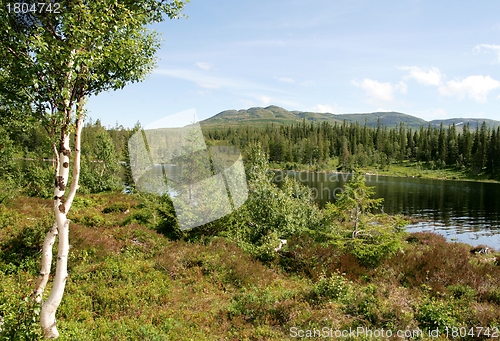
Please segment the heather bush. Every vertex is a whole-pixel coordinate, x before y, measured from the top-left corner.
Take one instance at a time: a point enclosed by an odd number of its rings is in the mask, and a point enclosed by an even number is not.
[[[428,233],[415,233],[407,237],[411,247],[406,248],[404,253],[388,262],[387,265],[395,269],[400,283],[407,287],[420,287],[423,283],[435,292],[445,292],[447,287],[460,285],[467,286],[476,291],[480,296],[500,286],[500,267],[493,264],[476,262],[470,252],[470,246],[458,243],[448,243],[443,237]]]
[[[336,330],[361,327],[393,330],[441,328],[448,326],[498,326],[500,322],[500,268],[492,262],[484,262],[485,255],[471,255],[469,246],[457,243],[448,243],[440,236],[423,233],[411,234],[403,244],[403,252],[384,258],[378,266],[365,267],[359,257],[344,248],[334,245],[339,236],[326,229],[304,229],[287,237],[288,243],[278,252],[269,247],[269,257],[280,257],[275,261],[264,262],[256,260],[253,253],[244,251],[241,246],[261,247],[273,244],[269,241],[260,244],[242,243],[235,238],[239,232],[244,240],[249,221],[238,211],[212,225],[186,232],[184,237],[174,241],[158,233],[163,219],[174,219],[171,204],[164,198],[115,193],[80,196],[76,203],[78,207],[70,218],[74,222],[70,231],[71,246],[66,299],[61,303],[58,323],[64,340],[253,340],[281,340],[289,338],[291,326],[309,329],[329,326]],[[0,207],[0,314],[4,319],[0,340],[39,340],[38,308],[29,298],[38,271],[41,241],[52,220],[39,213],[51,205],[50,200],[22,196]],[[224,229],[230,238],[216,236],[218,229]],[[270,230],[269,238],[280,238],[276,230]],[[91,221],[97,217],[106,221],[98,226]],[[119,225],[130,216],[134,217],[127,225]],[[383,223],[390,222],[389,218],[381,217]]]
[[[101,212],[105,214],[118,212],[122,213],[127,211],[130,207],[126,203],[120,202],[118,203],[114,203],[107,206]]]

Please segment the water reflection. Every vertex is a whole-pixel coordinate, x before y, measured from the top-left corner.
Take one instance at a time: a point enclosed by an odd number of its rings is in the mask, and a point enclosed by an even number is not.
[[[402,214],[427,220],[408,226],[409,231],[432,231],[442,234],[449,239],[468,243],[473,245],[486,244],[497,249],[500,249],[500,184],[459,181],[393,177],[370,175],[366,175],[367,185],[375,187],[375,197],[384,198],[384,212],[391,214]],[[332,202],[340,194],[345,183],[349,178],[348,174],[337,174],[298,172],[276,172],[276,179],[285,175],[291,176],[313,189],[313,193],[319,206],[323,206],[328,202]]]

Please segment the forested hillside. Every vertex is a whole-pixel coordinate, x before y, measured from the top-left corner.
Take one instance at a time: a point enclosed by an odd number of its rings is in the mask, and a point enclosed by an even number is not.
[[[264,108],[260,107],[253,107],[248,109],[236,110],[227,110],[220,113],[201,122],[202,125],[213,127],[222,125],[227,126],[250,125],[255,126],[264,127],[268,124],[285,124],[299,123],[303,121],[319,123],[326,122],[331,124],[340,123],[357,123],[375,128],[379,125],[383,127],[398,127],[402,122],[408,128],[418,129],[422,126],[438,127],[442,124],[446,127],[450,126],[454,123],[459,131],[464,126],[468,124],[471,129],[475,129],[485,122],[489,128],[496,128],[500,127],[500,121],[488,119],[466,118],[436,119],[429,122],[414,116],[397,112],[384,112],[362,113],[340,114],[322,113],[299,111],[289,111],[283,108],[272,105]]]
[[[357,123],[308,122],[304,119],[298,123],[233,126],[202,126],[208,145],[231,145],[244,149],[253,142],[260,142],[267,153],[271,162],[280,164],[282,168],[296,168],[306,164],[310,169],[339,170],[349,171],[356,168],[373,167],[382,170],[395,164],[416,163],[431,169],[451,169],[467,172],[474,176],[481,174],[493,179],[500,179],[500,128],[491,129],[485,123],[473,130],[468,123],[459,130],[455,125],[435,127],[429,125],[414,129],[400,123],[399,127],[388,127],[380,124],[375,128]],[[130,172],[127,168],[127,141],[140,125],[130,129],[118,125],[107,129],[98,121],[88,121],[83,130],[81,191],[92,193],[118,188],[125,184],[131,183]],[[50,197],[50,188],[44,185],[51,181],[52,171],[50,162],[35,162],[43,159],[51,160],[50,143],[44,128],[37,126],[26,128],[11,128],[0,137],[2,167],[6,169],[22,165],[29,168],[30,172],[22,172],[14,178],[23,184],[27,194]]]
[[[327,122],[318,123],[302,121],[304,122],[287,125],[268,125],[264,128],[247,126],[218,128],[205,128],[205,134],[210,142],[216,144],[227,143],[242,147],[254,141],[260,141],[269,154],[270,161],[292,164],[307,164],[311,166],[324,166],[337,157],[339,170],[351,170],[357,167],[374,166],[384,168],[395,162],[400,163],[407,161],[426,163],[432,168],[440,168],[449,167],[468,170],[477,175],[482,171],[496,178],[500,173],[500,128],[490,130],[484,122],[481,127],[472,130],[468,124],[459,132],[454,124],[449,127],[442,125],[438,128],[429,126],[417,129],[407,128],[403,123],[394,129],[379,125],[376,129],[357,123],[331,124]]]

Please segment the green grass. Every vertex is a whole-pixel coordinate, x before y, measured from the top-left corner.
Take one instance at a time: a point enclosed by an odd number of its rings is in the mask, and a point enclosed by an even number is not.
[[[394,163],[384,169],[374,168],[368,168],[370,167],[363,168],[364,171],[376,173],[383,175],[403,177],[414,177],[434,179],[451,180],[478,181],[481,182],[499,182],[489,178],[488,174],[481,173],[477,175],[467,171],[461,171],[454,168],[431,169],[429,165],[424,163],[410,162],[407,161],[402,164]]]
[[[477,175],[465,170],[458,170],[454,168],[432,169],[429,164],[425,163],[413,162],[406,161],[402,163],[393,163],[385,168],[375,167],[362,167],[358,170],[368,173],[389,176],[422,178],[448,180],[476,181],[481,182],[499,182],[499,180],[492,179],[489,175],[482,172]],[[329,172],[336,171],[339,166],[339,160],[336,158],[331,160],[327,163],[313,166],[305,164],[285,162],[281,163],[270,163],[272,169],[281,169],[285,168],[287,164],[295,170],[304,171],[318,171]]]
[[[197,241],[171,241],[155,231],[151,222],[122,224],[130,214],[140,215],[146,208],[140,196],[114,193],[79,196],[71,213],[69,271],[65,295],[57,314],[60,340],[290,340],[290,327],[308,330],[325,327],[341,330],[363,326],[373,329],[440,328],[451,325],[499,327],[500,321],[500,266],[470,254],[468,245],[448,243],[442,237],[423,233],[411,235],[405,243],[404,251],[374,268],[365,268],[349,253],[340,253],[327,241],[320,243],[306,235],[290,239],[285,254],[270,264],[264,264],[252,258],[231,242],[221,237],[202,238]],[[29,298],[37,275],[44,233],[51,225],[51,200],[17,197],[0,207],[0,313],[5,319],[0,340],[40,340],[37,308]]]

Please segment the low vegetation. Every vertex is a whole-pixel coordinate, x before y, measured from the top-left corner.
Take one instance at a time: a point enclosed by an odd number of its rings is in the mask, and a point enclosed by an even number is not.
[[[428,336],[428,331],[439,328],[441,339],[454,328],[483,328],[479,339],[488,339],[500,325],[500,270],[497,254],[478,255],[471,253],[469,245],[446,242],[443,237],[428,233],[407,234],[401,227],[405,222],[402,217],[372,214],[371,209],[381,203],[370,198],[370,190],[359,175],[349,184],[338,202],[320,210],[309,201],[307,189],[291,181],[278,188],[268,176],[266,157],[257,145],[248,151],[247,171],[250,193],[248,202],[229,216],[190,231],[179,231],[169,198],[133,193],[106,192],[81,195],[76,199],[71,215],[69,276],[66,295],[60,307],[58,321],[62,340],[280,340],[293,338],[301,331],[329,328],[330,332],[361,328],[365,330],[424,331],[419,339],[437,339]],[[38,321],[39,307],[30,298],[39,268],[40,250],[46,230],[52,225],[49,199],[17,195],[4,201],[0,207],[0,307],[1,324],[0,340],[37,340],[42,337]],[[365,335],[343,339],[372,339]],[[276,252],[282,238],[288,242]],[[467,335],[460,339],[477,339],[477,330],[475,336]]]

